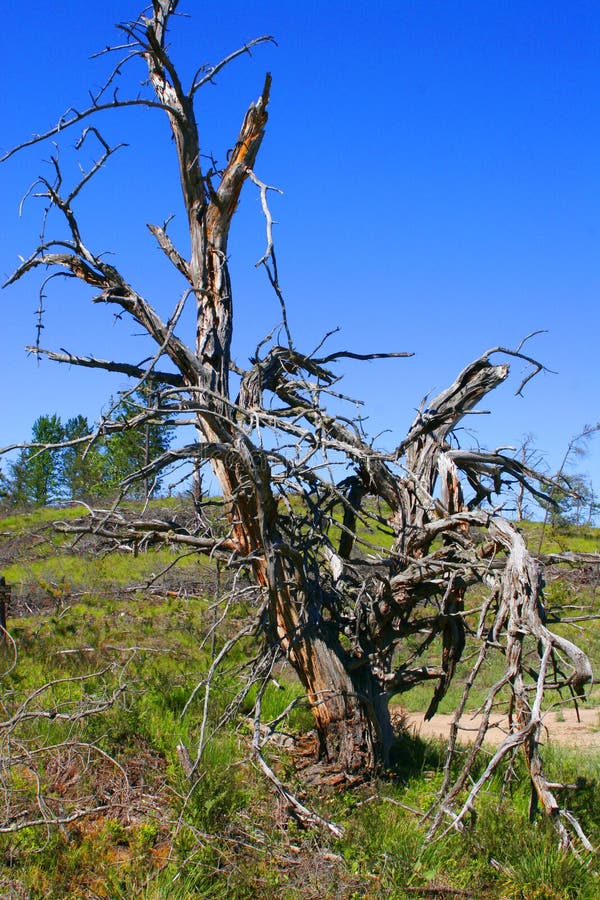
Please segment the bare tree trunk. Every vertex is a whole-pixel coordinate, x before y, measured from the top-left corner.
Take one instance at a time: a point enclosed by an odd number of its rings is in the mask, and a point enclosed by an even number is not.
[[[240,554],[254,557],[253,567],[256,580],[268,594],[269,619],[273,632],[271,636],[293,668],[306,691],[318,732],[321,757],[338,770],[353,776],[371,776],[387,761],[393,736],[387,703],[367,661],[358,664],[340,645],[337,625],[323,621],[322,610],[309,585],[297,551],[287,545],[276,529],[276,504],[271,491],[270,471],[253,460],[255,467],[251,492],[244,492],[244,476],[233,469],[223,469],[218,462],[215,466],[221,485],[226,487],[226,503],[230,502],[234,536]]]
[[[389,753],[393,737],[387,701],[380,684],[374,676],[368,660],[353,659],[341,646],[336,627],[325,624],[319,610],[312,610],[310,598],[300,607],[297,601],[292,605],[289,590],[277,589],[273,601],[273,620],[276,626],[280,646],[293,666],[306,690],[308,700],[312,707],[318,733],[321,757],[338,770],[354,776],[370,776],[376,774],[389,760]],[[307,610],[305,614],[298,613],[301,607]]]
[[[306,684],[308,696],[312,703],[318,731],[322,756],[342,772],[363,777],[377,774],[381,768],[389,763],[389,754],[394,736],[391,724],[387,700],[367,664],[350,672],[338,653],[321,638],[308,638],[306,658],[311,662],[303,671],[304,678],[310,675],[310,684]]]

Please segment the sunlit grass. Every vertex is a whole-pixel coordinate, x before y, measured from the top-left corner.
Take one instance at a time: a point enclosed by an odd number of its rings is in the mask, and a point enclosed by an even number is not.
[[[567,552],[596,553],[600,552],[600,529],[589,525],[556,527],[549,523],[545,526],[539,522],[532,522],[524,521],[519,523],[515,523],[525,536],[529,548],[532,552],[537,553],[542,532],[543,536],[541,552],[545,554]]]
[[[214,568],[192,556],[181,563],[181,574],[194,585],[194,593],[122,589],[142,584],[175,558],[169,550],[95,557],[67,550],[49,553],[45,559],[30,558],[26,547],[23,557],[2,571],[18,591],[46,593],[48,604],[41,612],[8,620],[18,651],[18,664],[2,681],[4,704],[20,702],[45,683],[111,668],[91,681],[56,684],[39,695],[39,706],[67,710],[124,684],[124,691],[110,708],[74,726],[55,719],[30,722],[17,737],[31,747],[42,739],[54,745],[69,737],[96,745],[126,768],[141,794],[160,798],[142,813],[107,813],[49,832],[30,829],[0,837],[0,895],[32,897],[189,898],[198,897],[321,898],[451,896],[452,889],[481,898],[551,900],[600,897],[598,867],[584,855],[577,858],[558,851],[555,832],[542,818],[532,828],[528,820],[529,786],[523,762],[517,757],[513,779],[495,778],[482,796],[476,826],[423,846],[427,824],[407,808],[425,811],[435,798],[441,779],[444,745],[404,736],[398,742],[394,764],[380,781],[352,791],[306,790],[303,774],[285,751],[269,745],[264,750],[279,775],[302,800],[346,828],[341,841],[323,832],[304,831],[291,821],[251,760],[250,736],[255,690],[247,696],[228,727],[213,735],[212,730],[246,677],[243,667],[254,651],[251,640],[240,643],[214,677],[207,727],[208,741],[192,784],[183,772],[180,755],[182,745],[195,761],[203,713],[207,671],[227,636],[250,613],[242,601],[231,606],[232,617],[210,643],[203,640],[212,621]],[[542,748],[550,777],[581,785],[565,798],[597,847],[600,842],[600,754]],[[262,701],[263,722],[274,719],[303,694],[288,665],[281,667],[267,685]],[[600,598],[593,588],[558,579],[547,586],[549,608],[595,610]],[[584,621],[574,626],[555,626],[579,641],[600,664],[600,632],[596,622]],[[54,520],[56,509],[35,517],[3,519],[0,532],[16,535]],[[310,711],[300,702],[279,726],[284,733],[300,734],[313,727]],[[431,698],[431,687],[423,686],[400,697],[404,706],[422,710]],[[27,767],[13,769],[11,787],[29,793],[38,789]],[[491,656],[480,691],[474,690],[471,708],[479,702],[487,685],[498,677],[502,659]],[[108,765],[89,778],[89,791],[100,790],[107,771],[118,785],[120,775]],[[450,712],[461,692],[462,669],[441,709]],[[41,787],[52,786],[53,772],[40,766]],[[596,540],[596,532],[580,540]],[[194,690],[195,700],[184,710]]]
[[[51,583],[64,586],[64,590],[84,588],[91,591],[110,584],[124,586],[152,578],[177,558],[177,553],[164,549],[140,554],[136,557],[132,554],[111,554],[99,556],[84,556],[66,552],[61,554],[29,562],[24,561],[11,564],[3,570],[6,580],[13,584],[24,584],[28,582]],[[188,570],[195,568],[200,572],[198,558],[191,556],[180,559],[177,565]]]
[[[63,508],[53,507],[39,507],[29,510],[5,516],[0,520],[0,532],[5,534],[12,533],[16,534],[27,533],[40,527],[61,520],[68,520],[77,518],[88,513],[87,508],[82,506],[72,506]]]

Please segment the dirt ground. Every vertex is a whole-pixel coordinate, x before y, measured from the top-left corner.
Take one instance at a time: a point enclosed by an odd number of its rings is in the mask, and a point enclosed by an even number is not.
[[[579,720],[576,710],[571,705],[558,711],[548,712],[543,719],[546,732],[546,740],[566,746],[600,750],[600,708],[579,707]],[[424,738],[438,738],[447,739],[453,715],[438,714],[430,721],[424,721],[422,714],[404,712],[406,723],[411,733]],[[465,743],[472,742],[476,736],[482,717],[466,714],[461,721],[461,741]],[[497,715],[491,718],[492,727],[488,731],[486,742],[492,744],[499,744],[505,736],[507,725],[506,718]]]

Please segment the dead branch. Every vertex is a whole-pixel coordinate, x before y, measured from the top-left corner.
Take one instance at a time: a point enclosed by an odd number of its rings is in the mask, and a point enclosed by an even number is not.
[[[95,368],[126,375],[139,381],[146,380],[151,384],[167,384],[177,387],[183,387],[182,377],[174,373],[162,372],[153,370],[149,372],[138,366],[90,357],[83,357],[72,354],[67,351],[57,352],[34,346],[26,346],[27,352],[45,356],[50,360],[88,368]]]
[[[102,669],[80,676],[67,677],[47,682],[24,696],[13,686],[4,692],[3,708],[4,718],[0,725],[0,790],[3,800],[0,806],[0,833],[12,833],[28,828],[64,825],[87,816],[94,816],[107,809],[107,803],[99,803],[95,793],[84,787],[84,776],[93,773],[94,760],[108,762],[118,775],[120,795],[125,799],[131,789],[127,773],[117,760],[97,745],[73,738],[73,731],[81,721],[98,715],[112,707],[129,687],[122,677],[126,663],[111,663]],[[45,730],[39,726],[44,720],[65,725],[66,738],[58,742],[47,740]],[[53,782],[68,777],[71,790],[67,793],[55,790]],[[116,678],[117,686],[110,690],[106,679],[109,673]],[[15,790],[15,777],[21,777],[23,786]],[[59,690],[68,686],[69,694]],[[84,682],[87,686],[84,690],[79,688]],[[55,728],[47,734],[56,734]]]
[[[309,809],[296,798],[283,784],[266,761],[261,751],[261,731],[260,727],[262,694],[264,690],[264,684],[257,696],[255,707],[254,725],[252,743],[253,755],[255,760],[263,773],[284,801],[291,814],[304,827],[315,827],[329,831],[334,837],[339,838],[343,837],[344,831],[342,827],[325,819]]]

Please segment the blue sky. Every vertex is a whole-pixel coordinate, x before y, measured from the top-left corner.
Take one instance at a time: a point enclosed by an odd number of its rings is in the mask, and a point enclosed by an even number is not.
[[[203,149],[223,161],[249,101],[258,97],[266,70],[274,74],[270,118],[256,173],[285,192],[273,199],[281,280],[297,345],[310,350],[327,331],[340,326],[330,349],[415,351],[412,360],[347,365],[343,390],[364,400],[373,433],[389,430],[378,442],[386,447],[402,436],[424,394],[445,388],[464,364],[492,345],[515,346],[529,331],[547,329],[528,349],[557,375],[543,374],[528,385],[524,398],[514,396],[522,366],[513,364],[515,378],[488,399],[493,415],[472,417],[467,423],[486,446],[515,445],[532,432],[551,469],[558,466],[570,437],[600,419],[597,364],[600,322],[600,6],[595,2],[350,2],[231,2],[207,5],[187,0],[172,35],[172,55],[189,78],[199,63],[215,62],[248,39],[269,32],[278,41],[238,60],[198,97]],[[0,105],[0,151],[53,124],[70,105],[86,106],[87,90],[101,83],[106,64],[88,57],[114,40],[113,23],[136,16],[140,8],[130,0],[26,2],[5,11],[1,41],[5,75]],[[168,129],[160,114],[140,111],[107,116],[98,123],[111,140],[127,142],[81,200],[79,212],[87,241],[94,250],[110,250],[126,276],[166,314],[182,290],[144,227],[176,213],[173,234],[186,246]],[[39,282],[35,275],[0,294],[3,307],[2,365],[4,385],[0,445],[27,438],[34,418],[42,412],[96,417],[108,395],[124,386],[122,379],[33,360],[22,349],[34,341]],[[109,309],[90,306],[88,295],[56,281],[48,287],[42,346],[133,361],[146,357],[148,346],[128,321],[115,322]],[[278,318],[278,307],[261,272],[253,268],[265,245],[257,192],[247,187],[230,243],[236,317],[234,355],[242,365]],[[0,166],[0,275],[6,276],[36,244],[42,207],[29,199],[19,219],[18,202],[50,156],[50,146],[36,146]],[[600,438],[577,466],[600,488]],[[63,135],[60,154],[67,174],[73,170],[75,131]],[[126,69],[122,92],[135,89],[144,72]]]

